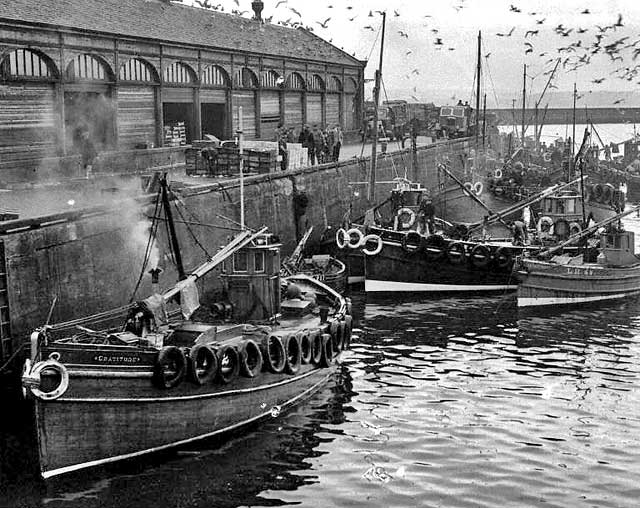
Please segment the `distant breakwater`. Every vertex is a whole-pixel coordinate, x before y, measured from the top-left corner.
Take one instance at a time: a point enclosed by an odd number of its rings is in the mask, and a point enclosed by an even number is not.
[[[586,109],[582,107],[575,110],[575,120],[577,124],[587,124],[591,122],[595,124],[628,123],[640,123],[640,108],[596,108]],[[544,108],[539,108],[538,113],[538,122],[546,124],[571,124],[573,121],[573,116],[574,112],[572,108],[548,108],[545,114]],[[491,113],[496,114],[498,125],[522,125],[522,109],[516,108],[510,109],[487,109],[487,113]],[[534,125],[535,108],[527,108],[525,111],[525,123],[528,125]]]

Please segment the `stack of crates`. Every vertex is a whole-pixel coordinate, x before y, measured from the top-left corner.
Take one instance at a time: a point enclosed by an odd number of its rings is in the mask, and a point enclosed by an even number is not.
[[[215,155],[219,150],[219,143],[215,141],[203,140],[197,140],[192,142],[191,147],[185,150],[186,174],[192,176],[216,176],[217,170],[216,164],[217,158]],[[214,156],[207,156],[208,152]]]
[[[277,170],[278,160],[278,154],[276,151],[268,150],[260,150],[250,149],[245,152],[244,157],[245,164],[244,167],[247,172],[258,173],[269,173]]]

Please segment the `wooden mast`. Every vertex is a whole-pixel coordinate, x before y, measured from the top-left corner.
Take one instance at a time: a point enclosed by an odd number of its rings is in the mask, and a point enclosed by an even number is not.
[[[570,179],[573,172],[575,149],[575,138],[576,116],[576,103],[577,91],[576,84],[574,81],[573,105],[572,133],[571,152],[571,157],[569,163],[569,170],[568,179]]]
[[[386,19],[386,12],[382,12],[382,30],[380,54],[379,65],[375,75],[375,83],[373,92],[374,98],[374,111],[372,139],[371,169],[368,192],[368,199],[371,204],[374,204],[375,200],[375,184],[376,178],[377,156],[378,119],[379,116],[378,109],[380,94],[382,72]]]
[[[162,191],[162,200],[168,227],[171,244],[175,260],[179,278],[179,280],[184,280],[186,276],[182,260],[180,248],[177,237],[173,220],[171,208],[168,193],[167,177],[166,172],[160,182]]]
[[[524,64],[523,81],[523,86],[522,109],[522,135],[521,139],[522,143],[522,148],[526,147],[525,146],[525,119],[526,97],[526,64]]]
[[[480,105],[481,74],[481,30],[478,33],[477,61],[477,65],[476,74],[477,78],[476,91],[476,101],[475,124],[475,139],[476,153],[477,153],[479,141],[479,129],[480,123],[479,119]]]

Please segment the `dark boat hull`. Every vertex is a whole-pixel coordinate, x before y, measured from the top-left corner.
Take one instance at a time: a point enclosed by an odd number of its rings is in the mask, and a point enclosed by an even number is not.
[[[525,261],[526,276],[518,288],[517,303],[519,307],[527,307],[557,305],[568,305],[618,299],[640,293],[640,265],[623,268],[613,268],[591,264],[587,265],[558,265],[550,263],[535,261]]]
[[[517,289],[517,282],[514,278],[510,267],[500,268],[491,263],[488,267],[481,268],[474,266],[468,259],[459,264],[452,264],[445,256],[438,260],[429,259],[421,250],[410,252],[405,251],[399,243],[384,241],[383,249],[378,255],[365,257],[365,291],[370,292],[486,292],[512,290]]]
[[[290,376],[263,373],[256,379],[238,379],[232,389],[219,386],[197,388],[186,382],[183,391],[178,386],[175,391],[153,389],[149,378],[133,378],[105,383],[105,379],[77,378],[81,381],[74,390],[73,370],[69,388],[64,397],[51,401],[36,400],[41,469],[44,478],[86,468],[128,459],[182,445],[201,439],[218,436],[266,417],[276,416],[283,410],[316,392],[335,372],[335,368],[316,368],[306,366],[299,374]]]

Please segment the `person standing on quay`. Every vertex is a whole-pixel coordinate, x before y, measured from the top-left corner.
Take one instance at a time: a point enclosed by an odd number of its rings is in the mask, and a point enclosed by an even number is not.
[[[288,167],[288,161],[287,138],[287,130],[283,124],[279,124],[276,133],[276,140],[278,144],[278,153],[281,158],[281,170],[286,171]]]
[[[315,153],[317,160],[318,164],[324,163],[324,157],[326,140],[324,135],[317,125],[315,125],[312,133],[315,146]]]
[[[334,135],[334,142],[333,151],[332,158],[333,156],[333,161],[337,162],[339,159],[341,148],[343,141],[343,133],[341,129],[339,124],[335,124],[333,131]]]
[[[85,129],[81,131],[80,138],[80,149],[82,166],[85,172],[85,178],[88,179],[92,176],[92,169],[94,161],[97,156],[97,152],[93,143],[89,130],[85,128]]]
[[[315,165],[315,147],[313,134],[311,132],[308,125],[304,125],[302,130],[298,138],[298,142],[302,145],[303,148],[307,148],[308,152],[308,161],[309,165]]]

